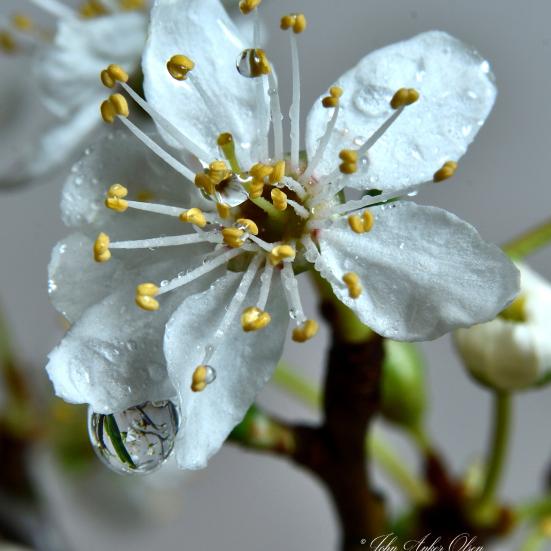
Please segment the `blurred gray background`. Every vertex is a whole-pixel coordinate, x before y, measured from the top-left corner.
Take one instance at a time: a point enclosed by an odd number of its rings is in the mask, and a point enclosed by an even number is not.
[[[343,72],[371,50],[430,29],[443,29],[470,43],[492,62],[500,92],[496,107],[462,163],[459,175],[449,184],[433,188],[417,197],[422,202],[447,208],[476,226],[487,240],[502,243],[551,215],[551,188],[547,173],[551,116],[550,28],[551,4],[548,0],[342,0],[266,0],[261,10],[271,34],[267,50],[278,70],[285,106],[290,104],[289,39],[278,30],[279,17],[287,12],[303,11],[309,19],[309,30],[301,37],[303,116],[310,104]],[[108,510],[109,502],[72,489],[70,480],[50,478],[47,482],[49,498],[67,537],[77,551],[169,549],[200,550],[332,550],[336,541],[336,525],[325,493],[309,475],[278,459],[247,453],[229,446],[214,458],[206,471],[184,476],[177,499],[140,483],[134,492],[153,512],[121,528],[93,511],[93,507]],[[48,300],[46,268],[52,245],[67,233],[60,221],[58,204],[62,180],[0,195],[0,278],[1,300],[10,317],[24,358],[41,370],[47,353],[63,335],[57,317]],[[482,454],[488,434],[489,395],[468,379],[453,351],[449,337],[421,345],[430,366],[431,411],[430,431],[458,472]],[[544,466],[551,462],[550,389],[537,393],[527,393],[517,398],[513,452],[507,467],[504,494],[509,498],[529,497],[541,487]],[[304,375],[317,382],[320,378],[327,336],[325,331],[315,340],[300,346],[289,343],[284,356]],[[266,407],[290,419],[316,419],[315,415],[271,386],[262,393],[261,401]],[[530,264],[551,280],[551,248],[530,258]],[[416,458],[408,444],[395,434],[389,436],[409,461]],[[400,505],[400,497],[382,476],[377,483],[389,490],[394,507]],[[25,8],[26,1],[2,1],[2,11]],[[168,506],[157,523],[159,501]],[[308,291],[308,309],[315,309],[313,294]],[[49,384],[37,373],[34,377],[41,386]],[[510,548],[499,543],[495,549]]]

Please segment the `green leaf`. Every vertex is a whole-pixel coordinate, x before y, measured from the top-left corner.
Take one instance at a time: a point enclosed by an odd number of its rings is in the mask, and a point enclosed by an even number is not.
[[[104,423],[105,431],[110,439],[117,455],[120,460],[131,468],[136,470],[136,465],[129,454],[123,442],[121,434],[116,421],[112,413],[104,416]]]

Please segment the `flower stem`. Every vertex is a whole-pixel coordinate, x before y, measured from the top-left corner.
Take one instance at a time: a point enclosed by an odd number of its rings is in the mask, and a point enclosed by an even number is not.
[[[494,503],[495,494],[501,480],[505,464],[510,437],[511,427],[512,399],[510,393],[505,391],[494,391],[494,417],[493,436],[488,458],[485,482],[481,493],[476,504],[476,512],[483,517],[491,513]]]
[[[548,219],[532,229],[511,240],[502,247],[505,252],[514,259],[521,259],[537,251],[537,250],[551,242],[551,219]]]

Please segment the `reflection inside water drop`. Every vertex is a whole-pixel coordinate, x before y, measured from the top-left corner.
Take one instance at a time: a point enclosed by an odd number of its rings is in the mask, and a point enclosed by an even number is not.
[[[88,427],[90,440],[96,453],[105,465],[118,474],[146,474],[157,470],[168,458],[172,452],[178,430],[179,420],[175,405],[168,400],[153,402],[147,402],[127,409],[119,413],[109,414],[96,413],[90,408],[88,414]]]

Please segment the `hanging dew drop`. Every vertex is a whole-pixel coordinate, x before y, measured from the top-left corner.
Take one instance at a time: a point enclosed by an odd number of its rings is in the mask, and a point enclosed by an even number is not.
[[[174,404],[169,400],[154,402],[146,402],[140,405],[129,408],[119,413],[109,414],[96,413],[89,409],[88,416],[88,428],[90,440],[97,455],[104,464],[118,474],[148,474],[158,469],[168,458],[172,452],[178,430],[179,422],[178,413]]]

